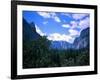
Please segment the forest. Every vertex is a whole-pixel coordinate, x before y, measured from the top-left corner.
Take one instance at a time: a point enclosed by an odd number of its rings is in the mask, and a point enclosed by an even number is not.
[[[50,67],[60,67],[75,66],[84,66],[89,65],[89,48],[75,49],[60,50],[58,49],[51,49],[50,46],[51,42],[45,37],[47,36],[43,36],[38,39],[29,41],[27,41],[23,40],[23,67],[24,69],[29,68],[43,68],[47,67],[45,68]]]

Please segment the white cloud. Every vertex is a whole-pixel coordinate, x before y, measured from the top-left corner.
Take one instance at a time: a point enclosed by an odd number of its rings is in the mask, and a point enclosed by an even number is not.
[[[79,21],[71,21],[70,24],[70,28],[73,29],[78,28],[82,30],[90,26],[90,19],[91,18],[87,17],[86,18]]]
[[[79,24],[79,25],[82,30],[90,26],[90,21],[89,17],[86,17],[86,18],[80,21]]]
[[[50,18],[50,14],[47,12],[37,12],[39,15],[45,18]]]
[[[45,36],[46,34],[42,32],[38,26],[36,25],[35,24],[36,30],[36,32],[42,36]]]
[[[72,14],[72,16],[75,20],[79,20],[82,19],[88,15],[89,14]]]
[[[57,22],[61,22],[60,19],[56,14],[57,13],[51,12],[50,14],[51,18],[52,18]]]
[[[76,21],[71,21],[70,24],[71,24],[71,28],[76,28],[77,27],[78,29],[78,22]]]
[[[70,43],[73,43],[74,39],[74,38],[69,35],[62,34],[62,35],[58,33],[52,33],[54,34],[50,34],[47,38],[50,40],[57,41],[66,41]]]
[[[62,27],[67,28],[73,29],[78,28],[80,28],[79,23],[78,21],[72,21],[68,24],[63,24]]]
[[[38,14],[44,18],[48,18],[49,19],[50,18],[56,21],[57,22],[61,22],[60,18],[55,14],[57,13],[51,12],[37,12]]]
[[[68,24],[63,24],[62,27],[67,28],[69,28],[72,27]]]
[[[53,17],[56,22],[61,22],[59,18],[56,16],[54,17]]]
[[[68,17],[71,17],[71,14],[69,13],[62,13],[62,15],[64,15]]]
[[[69,29],[70,35],[72,36],[76,36],[80,35],[80,32],[76,30],[72,29]]]
[[[70,17],[76,20],[80,20],[87,16],[88,16],[88,14],[82,13],[76,13],[78,14],[74,13],[73,14],[69,13],[62,13],[62,15],[64,15],[68,17]]]

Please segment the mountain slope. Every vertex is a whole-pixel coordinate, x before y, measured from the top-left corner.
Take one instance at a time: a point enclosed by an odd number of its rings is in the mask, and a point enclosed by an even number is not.
[[[89,48],[89,28],[87,28],[83,30],[78,38],[76,38],[73,44],[76,49],[85,48]]]
[[[23,18],[23,39],[26,41],[35,40],[39,38],[40,36],[36,31],[35,24],[34,23],[30,24]]]

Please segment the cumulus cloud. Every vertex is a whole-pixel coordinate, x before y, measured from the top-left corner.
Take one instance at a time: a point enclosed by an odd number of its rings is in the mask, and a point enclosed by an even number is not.
[[[50,18],[56,21],[57,22],[61,22],[60,18],[55,14],[57,13],[51,12],[37,12],[38,14],[44,18]]]
[[[75,14],[71,13],[73,14],[65,13],[60,14],[63,15],[67,16],[71,18],[71,20],[68,24],[68,22],[62,24],[61,26],[65,28],[66,28],[66,32],[69,32],[68,36],[67,34],[53,33],[47,36],[47,37],[49,40],[58,41],[66,41],[70,43],[74,43],[73,42],[75,38],[75,36],[79,36],[82,30],[90,26],[89,23],[90,25],[89,21],[90,22],[88,14]],[[37,12],[38,14],[44,18],[48,19],[52,19],[56,22],[61,22],[60,18],[58,16],[55,12]],[[39,28],[39,27],[36,26],[36,29],[37,33],[38,33],[42,36],[46,35],[46,34],[42,32]],[[50,23],[48,21],[44,21],[43,24],[45,24]]]
[[[54,17],[53,17],[56,22],[61,22],[59,18],[56,16]]]
[[[70,24],[71,24],[71,28],[76,28],[77,27],[78,29],[78,22],[76,21],[71,21]]]
[[[70,17],[76,20],[80,20],[89,15],[90,14],[82,13],[71,13],[73,14],[69,13],[62,13],[62,15],[64,15],[68,17]]]
[[[90,21],[89,17],[84,18],[86,19],[80,20],[79,25],[80,26],[82,30],[90,26]]]
[[[80,35],[80,32],[76,30],[72,29],[69,29],[69,32],[71,36],[76,36]]]
[[[62,15],[64,15],[68,17],[72,17],[70,13],[62,13]]]
[[[47,12],[37,12],[39,15],[45,18],[50,18],[50,14]]]
[[[69,28],[72,27],[68,24],[63,24],[62,27],[67,28]]]
[[[75,20],[79,20],[84,18],[85,17],[89,15],[87,14],[72,14],[72,16]]]
[[[82,30],[85,29],[90,26],[90,18],[88,17],[85,18],[79,21],[71,21],[69,24],[71,29],[73,29],[78,28]],[[68,27],[68,26],[67,25],[67,27]]]
[[[36,30],[36,32],[42,36],[45,36],[46,34],[42,32],[38,26],[36,25],[35,24]]]
[[[50,40],[57,41],[66,41],[72,43],[73,43],[74,39],[74,38],[69,35],[62,34],[62,35],[58,33],[52,33],[54,34],[50,34],[47,38]]]
[[[51,17],[52,18],[57,22],[61,22],[59,17],[57,16],[55,12],[50,12],[52,13],[49,13]]]
[[[72,29],[76,28],[80,28],[78,22],[76,21],[72,21],[68,24],[63,24],[62,27],[67,28],[71,28]]]

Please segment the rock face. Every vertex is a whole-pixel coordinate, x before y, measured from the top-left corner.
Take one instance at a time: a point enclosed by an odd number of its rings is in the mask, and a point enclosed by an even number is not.
[[[29,24],[23,17],[23,38],[25,41],[29,41],[38,39],[40,36],[36,31],[35,24],[33,23]]]
[[[71,44],[65,41],[51,41],[51,47],[54,49],[76,49],[89,48],[89,28],[84,29],[81,33],[80,36],[75,39],[73,44]]]
[[[85,48],[89,48],[89,28],[84,29],[81,33],[80,36],[81,37],[76,38],[73,44],[73,45],[75,48],[76,49]]]
[[[51,41],[51,47],[54,49],[70,49],[72,46],[73,45],[65,41]]]

